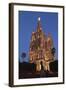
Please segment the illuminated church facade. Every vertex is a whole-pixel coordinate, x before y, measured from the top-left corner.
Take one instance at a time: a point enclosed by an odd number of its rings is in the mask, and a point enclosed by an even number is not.
[[[30,63],[35,63],[36,65],[36,71],[41,71],[43,67],[44,70],[46,70],[50,71],[50,67],[49,66],[50,62],[53,62],[54,61],[54,57],[51,51],[51,50],[53,47],[53,40],[51,36],[51,35],[46,36],[44,32],[42,30],[40,16],[38,19],[37,28],[36,32],[32,32],[32,36],[31,37],[30,42],[29,55]]]

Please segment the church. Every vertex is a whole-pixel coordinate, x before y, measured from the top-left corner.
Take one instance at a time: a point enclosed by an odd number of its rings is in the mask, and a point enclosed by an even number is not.
[[[52,53],[52,51],[51,51],[54,46],[53,45],[53,40],[50,34],[47,35],[49,36],[45,35],[46,34],[42,31],[41,20],[39,16],[37,22],[37,27],[35,32],[32,32],[31,38],[30,41],[29,55],[29,62],[32,63],[36,64],[36,71],[42,71],[40,70],[50,71],[50,67],[49,66],[50,62],[53,62],[54,60],[54,55]]]

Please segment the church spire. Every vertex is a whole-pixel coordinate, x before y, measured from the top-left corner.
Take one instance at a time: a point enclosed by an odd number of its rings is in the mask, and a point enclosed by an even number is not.
[[[42,28],[41,27],[41,19],[42,18],[38,17],[38,22],[37,29],[38,33]]]
[[[38,21],[40,21],[40,17],[38,17]]]

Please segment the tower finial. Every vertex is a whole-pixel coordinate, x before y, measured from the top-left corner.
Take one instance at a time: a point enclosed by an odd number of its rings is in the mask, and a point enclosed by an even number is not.
[[[40,17],[38,17],[38,21],[40,21]]]
[[[38,32],[41,31],[41,26],[40,17],[38,17],[38,24],[37,22],[38,26],[37,24],[37,30]]]

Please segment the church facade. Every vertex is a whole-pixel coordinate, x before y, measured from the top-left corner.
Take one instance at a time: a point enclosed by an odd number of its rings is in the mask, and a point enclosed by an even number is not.
[[[30,40],[30,44],[29,55],[30,63],[35,63],[36,65],[36,71],[41,71],[42,69],[50,71],[50,67],[49,66],[50,62],[53,62],[54,61],[54,57],[52,53],[53,44],[53,40],[50,34],[47,36],[45,34],[42,30],[40,16],[38,19],[36,32],[32,32],[32,35]]]

